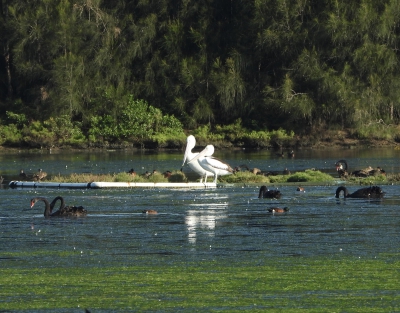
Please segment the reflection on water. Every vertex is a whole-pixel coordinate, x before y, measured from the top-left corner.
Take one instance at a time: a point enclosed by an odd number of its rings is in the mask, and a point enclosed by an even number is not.
[[[215,236],[215,232],[216,224],[217,220],[219,219],[223,220],[227,216],[223,214],[219,214],[214,210],[189,210],[186,212],[185,221],[188,232],[188,237],[189,243],[194,244],[196,243],[196,237],[197,231],[202,230],[207,233],[208,236],[213,237]],[[225,209],[224,205],[221,209]]]

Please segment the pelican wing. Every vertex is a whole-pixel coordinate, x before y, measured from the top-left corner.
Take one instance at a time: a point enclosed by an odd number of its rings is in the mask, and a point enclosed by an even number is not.
[[[211,166],[217,169],[224,170],[229,172],[233,172],[233,170],[230,166],[230,165],[219,159],[214,157],[207,157],[209,158],[205,158],[205,160],[209,166]]]

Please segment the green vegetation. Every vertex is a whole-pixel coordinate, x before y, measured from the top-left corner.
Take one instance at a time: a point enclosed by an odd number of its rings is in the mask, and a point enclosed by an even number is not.
[[[333,182],[334,178],[330,175],[314,170],[307,170],[303,172],[297,172],[292,174],[286,175],[271,175],[267,176],[261,175],[256,175],[251,172],[239,172],[233,175],[221,176],[218,178],[220,182],[233,183],[280,183],[303,182],[320,182],[324,183],[329,182]]]
[[[232,262],[230,266],[221,266],[218,261],[187,262],[159,265],[145,264],[114,267],[82,267],[78,266],[57,268],[0,268],[0,292],[2,309],[19,311],[28,310],[60,309],[64,308],[75,309],[81,308],[114,310],[119,309],[142,311],[161,311],[174,312],[181,310],[191,312],[198,311],[229,310],[229,312],[240,312],[247,310],[262,312],[266,310],[292,312],[346,311],[351,312],[383,312],[400,310],[399,278],[400,266],[398,255],[380,255],[374,259],[351,257],[297,257],[283,257],[278,259],[258,260],[242,262]],[[13,253],[13,257],[19,257],[18,253]]]
[[[213,144],[256,147],[292,145],[298,136],[313,134],[310,140],[322,137],[330,131],[349,129],[352,137],[359,139],[382,139],[400,142],[400,51],[400,7],[397,0],[319,1],[284,0],[230,1],[136,1],[127,5],[127,1],[49,0],[26,1],[20,0],[4,0],[0,5],[0,145],[26,147],[70,146],[79,148],[94,147],[144,147],[148,148],[179,147],[185,143],[185,134],[192,133]]]
[[[267,184],[272,183],[276,184],[295,183],[330,183],[337,179],[328,174],[315,170],[306,170],[303,172],[297,172],[287,175],[256,175],[249,171],[238,172],[232,175],[218,176],[218,183],[262,183]],[[158,173],[151,174],[148,178],[141,175],[132,176],[131,174],[125,172],[112,174],[79,174],[73,173],[69,175],[59,175],[45,178],[48,181],[62,183],[85,183],[97,181],[106,182],[187,182],[188,179],[184,173],[180,171],[173,171],[170,177],[166,178],[162,173]],[[360,184],[365,185],[387,183],[400,181],[400,175],[396,174],[390,174],[388,175],[381,175],[366,177],[356,177],[350,176],[346,181],[350,184]],[[212,181],[209,177],[208,182]]]
[[[125,172],[113,174],[77,174],[73,173],[69,175],[63,176],[61,175],[53,176],[48,180],[52,182],[65,183],[75,183],[100,182],[186,182],[186,177],[184,173],[179,171],[173,171],[168,179],[164,175],[160,173],[156,173],[152,174],[148,177],[144,177],[143,175],[137,175],[133,176],[130,174]]]

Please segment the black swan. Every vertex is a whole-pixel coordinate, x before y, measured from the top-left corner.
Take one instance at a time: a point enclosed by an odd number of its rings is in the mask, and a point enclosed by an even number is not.
[[[287,207],[282,208],[276,207],[272,207],[274,208],[269,208],[268,211],[272,213],[283,213],[289,211],[289,208]]]
[[[281,192],[278,190],[267,190],[269,189],[265,186],[261,186],[259,193],[258,199],[259,198],[274,198],[279,199],[281,196]]]
[[[53,210],[57,201],[60,200],[61,203],[60,204],[59,210],[63,209],[65,206],[65,202],[63,197],[59,196],[58,196],[54,198],[50,204],[50,214],[53,213]]]
[[[348,176],[348,171],[347,173],[348,165],[346,160],[340,160],[335,163],[335,166],[339,176],[339,178],[346,177]]]
[[[87,215],[87,211],[81,206],[78,207],[74,206],[64,206],[64,201],[62,197],[58,196],[52,202],[52,206],[51,205],[46,198],[42,197],[38,197],[31,199],[31,207],[32,209],[35,204],[35,203],[39,201],[43,201],[45,203],[45,207],[44,216],[47,217],[76,217],[85,216]],[[59,210],[55,212],[52,212],[52,207],[53,205],[54,208],[55,202],[60,199],[61,200],[61,204]]]
[[[344,198],[383,198],[385,194],[379,186],[372,186],[360,189],[351,194],[350,195],[346,187],[342,186],[341,186],[337,188],[335,197],[338,198],[340,197],[340,194],[343,190]]]
[[[47,176],[47,173],[42,171],[42,169],[39,169],[38,172],[33,175],[33,180],[36,180],[40,182],[43,179]]]

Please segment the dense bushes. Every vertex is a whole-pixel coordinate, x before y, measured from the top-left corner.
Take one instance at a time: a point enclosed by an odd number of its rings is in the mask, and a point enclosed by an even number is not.
[[[65,142],[66,138],[74,137],[70,144],[79,144],[83,138],[78,132],[59,138],[45,121],[64,116],[85,135],[93,145],[136,142],[140,145],[166,146],[179,144],[182,136],[173,131],[182,128],[196,130],[206,125],[207,140],[219,143],[226,141],[236,145],[264,146],[270,144],[281,145],[293,131],[300,135],[336,129],[356,129],[358,138],[375,137],[376,131],[372,124],[381,120],[387,125],[398,125],[400,120],[400,32],[398,0],[321,1],[279,0],[236,1],[132,1],[78,1],[38,1],[6,0],[0,4],[0,117],[3,126],[12,127],[2,129],[2,142],[7,133],[7,144],[13,144],[22,140],[11,135],[13,124],[21,131],[20,121],[8,122],[5,111],[23,114],[29,119],[25,124],[32,128],[20,133],[31,145]],[[379,138],[399,138],[389,129],[379,128]],[[151,105],[141,112],[138,98]],[[274,135],[268,131],[286,132]],[[33,121],[38,121],[43,125],[32,125]],[[247,129],[242,133],[241,124]],[[132,93],[136,100],[129,98]]]

